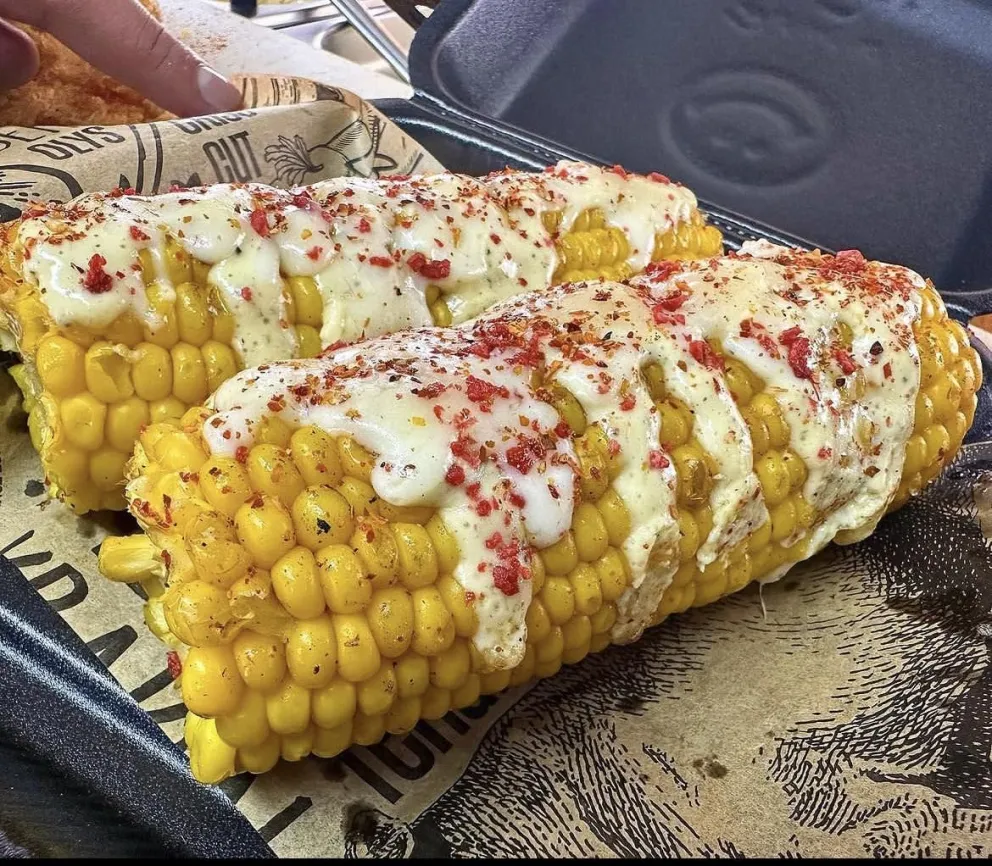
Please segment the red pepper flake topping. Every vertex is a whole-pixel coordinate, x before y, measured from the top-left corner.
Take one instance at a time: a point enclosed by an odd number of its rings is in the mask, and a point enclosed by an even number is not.
[[[297,207],[303,209],[307,209],[313,202],[313,201],[309,194],[305,192],[292,194],[292,204]]]
[[[712,348],[706,340],[690,340],[689,345],[689,351],[694,360],[701,364],[708,369],[721,370],[725,369],[723,360]]]
[[[845,250],[838,252],[834,258],[833,267],[832,269],[840,273],[855,274],[862,272],[867,266],[867,261],[861,252],[857,250]]]
[[[831,448],[827,446],[821,446],[818,452],[818,457],[824,460],[829,459],[833,453]]]
[[[480,460],[477,443],[469,437],[463,434],[459,434],[458,438],[450,444],[450,449],[453,454],[468,463],[471,467],[476,468],[480,465]],[[470,496],[477,495],[478,488],[478,484],[473,484],[467,489]],[[475,488],[476,493],[472,494]]]
[[[492,533],[492,535],[485,540],[485,547],[490,550],[495,550],[503,545],[503,540],[501,535],[498,531]]]
[[[654,449],[649,454],[649,467],[656,470],[661,470],[667,468],[670,464],[670,462],[666,455],[659,449]]]
[[[454,487],[460,486],[465,481],[465,471],[460,465],[456,464],[449,467],[445,475],[445,481],[450,485]]]
[[[779,341],[788,348],[788,362],[794,374],[801,379],[812,379],[812,371],[809,365],[811,350],[810,340],[801,334],[801,330],[797,325],[779,334]]]
[[[238,447],[235,453],[235,458],[237,462],[244,464],[247,462],[249,451],[248,447],[243,445]]]
[[[748,338],[752,336],[755,325],[754,320],[749,318],[741,321],[739,331],[741,338]]]
[[[253,297],[252,288],[246,286],[241,289],[240,294],[243,299],[247,302],[251,302]]]
[[[489,500],[480,500],[476,505],[476,511],[480,517],[487,517],[492,513],[493,507]]]
[[[495,233],[490,233],[490,239],[493,243],[497,245],[501,243],[501,239],[499,235]]]
[[[95,294],[100,294],[111,290],[113,285],[113,278],[103,270],[107,263],[106,259],[101,254],[93,254],[88,263],[88,268],[83,281],[84,288],[89,292]]]
[[[178,679],[182,672],[182,663],[178,653],[173,650],[166,651],[167,669],[172,680]]]
[[[526,499],[521,495],[515,491],[513,491],[509,494],[508,498],[511,504],[518,508],[523,508],[526,503]]]
[[[450,261],[446,259],[430,260],[422,253],[416,252],[409,257],[406,262],[409,267],[415,272],[426,279],[436,280],[447,278],[450,274]]]
[[[545,449],[538,440],[530,437],[522,437],[519,443],[507,449],[506,456],[507,463],[523,475],[528,474],[535,462],[542,459],[545,455]]]
[[[277,413],[281,411],[285,408],[285,398],[280,395],[272,398],[268,401],[267,405],[270,411],[274,413]]]
[[[169,193],[176,193],[185,191],[188,188],[184,185],[174,183],[169,186]]]
[[[415,389],[413,393],[422,398],[432,400],[436,399],[445,391],[447,386],[439,382],[435,382],[428,385]]]
[[[524,278],[523,277],[519,277],[517,281],[518,283],[521,287],[525,287],[528,285],[528,281]]]
[[[657,172],[650,172],[647,177],[652,181],[657,183],[661,183],[670,184],[671,182],[670,178],[664,175]]]
[[[616,164],[611,167],[605,170],[607,171],[616,174],[622,178],[626,179],[629,175],[629,174],[620,164]]]
[[[559,423],[555,426],[554,431],[557,437],[562,439],[571,438],[571,427],[564,421],[559,421]]]
[[[129,231],[130,235],[133,240],[137,242],[146,241],[150,239],[150,236],[143,231],[136,225],[131,225]]]
[[[892,371],[891,364],[887,362],[883,366],[883,376],[887,379],[892,379]]]
[[[323,253],[323,248],[319,246],[315,246],[307,251],[307,257],[314,261],[317,261]]]
[[[386,268],[392,267],[394,261],[390,258],[385,256],[371,256],[368,260],[371,265]]]
[[[509,390],[504,386],[498,386],[469,374],[466,383],[466,395],[469,400],[480,405],[480,410],[484,412],[490,411],[495,397],[509,398]]]
[[[620,403],[620,409],[623,411],[632,411],[636,405],[636,398],[634,394],[628,392],[628,393],[624,395]]]
[[[136,194],[136,191],[134,187],[129,187],[125,189],[118,187],[116,187],[107,194],[107,198],[119,198],[125,196],[131,196]]]
[[[683,263],[676,261],[663,260],[650,263],[645,269],[643,273],[653,281],[658,282],[668,281],[674,274],[683,271]]]
[[[260,208],[256,208],[250,215],[250,225],[255,232],[262,237],[268,237],[270,233],[268,222],[265,211]]]
[[[855,372],[857,368],[852,356],[845,350],[837,347],[832,354],[834,358],[845,375],[849,375]]]
[[[371,225],[369,221],[366,217],[362,217],[359,221],[358,226],[358,230],[362,233],[367,233],[371,232]]]

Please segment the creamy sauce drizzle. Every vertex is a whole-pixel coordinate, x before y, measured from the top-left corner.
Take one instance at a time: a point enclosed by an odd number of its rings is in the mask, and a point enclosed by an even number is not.
[[[649,262],[654,236],[689,218],[697,204],[692,192],[659,176],[641,177],[578,163],[565,163],[538,175],[508,172],[481,179],[451,174],[407,179],[338,178],[287,192],[260,185],[216,185],[152,197],[89,195],[22,222],[19,235],[27,251],[23,274],[38,288],[54,322],[102,328],[127,311],[154,326],[137,255],[148,249],[160,291],[167,297],[172,290],[164,264],[165,236],[172,236],[195,258],[212,266],[209,278],[236,321],[236,347],[246,367],[294,356],[296,335],[288,325],[284,297],[284,278],[313,277],[323,301],[323,345],[432,324],[426,298],[427,286],[436,285],[445,296],[455,322],[464,322],[503,298],[549,285],[557,262],[554,240],[541,219],[549,211],[563,212],[559,231],[567,232],[582,211],[599,206],[630,241],[630,264],[639,269]]]
[[[920,277],[903,268],[865,263],[858,257],[816,259],[764,246],[747,255],[662,267],[628,284],[582,283],[520,296],[457,328],[416,331],[369,340],[308,361],[287,362],[243,372],[217,390],[203,433],[212,452],[231,455],[252,444],[253,424],[276,409],[291,423],[316,425],[334,434],[348,434],[379,455],[371,480],[378,495],[395,504],[436,506],[460,545],[456,578],[473,600],[480,624],[474,643],[491,666],[505,669],[519,663],[525,648],[525,614],[531,598],[528,545],[544,547],[560,538],[570,526],[579,488],[572,439],[531,381],[535,366],[550,372],[582,405],[588,424],[598,423],[616,447],[620,468],[612,483],[630,511],[632,531],[624,545],[633,583],[620,601],[614,641],[636,640],[657,607],[679,563],[675,471],[658,443],[659,418],[640,372],[652,360],[662,364],[668,390],[695,413],[694,435],[718,464],[711,493],[713,528],[696,555],[702,569],[769,518],[756,476],[749,431],[704,340],[720,340],[724,355],[739,359],[763,379],[785,411],[793,448],[810,467],[804,495],[822,513],[806,551],[810,556],[841,531],[874,524],[897,490],[919,382],[919,363],[911,328],[919,312]],[[855,335],[848,362],[862,367],[868,387],[857,403],[842,399],[836,345],[830,341],[843,320]],[[782,351],[796,344],[796,328],[809,342],[798,352]],[[861,420],[874,423],[866,440],[855,433]]]

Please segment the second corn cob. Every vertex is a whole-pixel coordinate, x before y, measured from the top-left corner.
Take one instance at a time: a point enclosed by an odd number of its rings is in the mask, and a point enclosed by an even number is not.
[[[753,255],[658,269],[628,285],[582,284],[520,298],[457,330],[411,333],[345,348],[316,361],[284,364],[242,374],[219,391],[210,407],[144,431],[131,471],[129,505],[148,535],[105,542],[100,567],[115,580],[168,575],[150,609],[153,628],[187,646],[182,681],[193,773],[214,782],[236,771],[264,772],[280,759],[335,754],[353,743],[368,744],[515,684],[546,676],[613,642],[629,642],[665,616],[779,575],[832,540],[855,541],[940,471],[958,449],[974,413],[981,368],[962,328],[949,319],[934,289],[905,269],[869,263],[854,252],[833,257],[758,247]]]
[[[63,206],[36,209],[3,229],[0,256],[0,310],[25,362],[15,375],[25,394],[33,443],[40,453],[49,489],[77,511],[123,507],[121,472],[141,426],[180,416],[242,367],[293,357],[308,357],[339,340],[389,332],[404,327],[465,321],[496,301],[523,290],[584,277],[624,278],[654,260],[711,256],[721,251],[720,232],[704,224],[690,192],[660,176],[643,177],[576,163],[564,163],[542,174],[504,172],[481,179],[452,175],[382,180],[338,179],[287,192],[258,185],[218,186],[148,198],[124,194],[85,197]]]

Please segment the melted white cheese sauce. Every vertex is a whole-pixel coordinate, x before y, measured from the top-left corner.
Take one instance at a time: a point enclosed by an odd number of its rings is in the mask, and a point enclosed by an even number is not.
[[[575,453],[554,412],[531,388],[535,359],[577,398],[589,424],[597,423],[616,446],[620,469],[612,483],[630,511],[631,533],[623,547],[633,581],[621,600],[613,640],[634,641],[649,621],[679,564],[675,471],[659,447],[659,418],[639,371],[652,360],[662,364],[668,390],[695,414],[694,435],[718,466],[710,496],[714,527],[696,555],[702,569],[769,518],[757,480],[748,428],[729,394],[718,362],[701,350],[703,340],[720,340],[722,351],[760,375],[785,411],[793,448],[810,467],[804,494],[821,514],[807,548],[810,556],[843,530],[873,525],[897,490],[919,384],[919,365],[911,327],[918,314],[920,277],[902,268],[870,264],[861,276],[833,275],[781,250],[760,248],[755,256],[729,257],[647,275],[628,284],[584,283],[521,296],[458,328],[417,331],[374,339],[307,361],[287,362],[241,373],[217,390],[203,433],[213,453],[232,454],[252,441],[252,426],[269,413],[272,397],[286,401],[281,413],[291,423],[316,425],[334,434],[348,434],[379,455],[371,483],[379,496],[398,505],[426,504],[437,507],[459,543],[460,558],[455,577],[473,598],[480,624],[475,644],[491,666],[512,668],[523,656],[530,595],[527,545],[548,546],[568,531],[578,493]],[[841,400],[834,344],[827,342],[841,321],[855,334],[851,357],[866,372],[867,394],[856,404]],[[781,351],[780,335],[797,327],[809,341],[807,369]],[[525,441],[544,443],[525,466],[514,452]],[[508,565],[519,578],[508,592],[497,570]],[[875,424],[866,443],[853,432],[862,419]]]
[[[22,272],[38,289],[55,323],[103,327],[127,311],[154,326],[138,261],[139,252],[148,250],[155,265],[155,278],[166,297],[171,289],[163,263],[166,234],[174,237],[194,257],[212,266],[209,277],[236,320],[235,346],[245,367],[294,356],[296,335],[287,325],[283,279],[291,277],[313,277],[323,300],[323,345],[432,324],[425,291],[434,284],[445,296],[455,322],[468,320],[501,299],[549,285],[556,263],[554,240],[541,219],[547,211],[563,211],[559,231],[567,232],[580,212],[598,206],[630,238],[630,264],[639,269],[649,262],[654,236],[689,218],[697,203],[692,193],[666,179],[627,175],[579,163],[562,163],[552,171],[534,175],[510,172],[479,179],[450,174],[424,178],[378,180],[341,178],[286,192],[259,185],[219,185],[151,197],[90,195],[51,209],[47,215],[25,219],[18,232],[27,252]],[[97,293],[87,278],[95,261],[97,274],[110,279]]]

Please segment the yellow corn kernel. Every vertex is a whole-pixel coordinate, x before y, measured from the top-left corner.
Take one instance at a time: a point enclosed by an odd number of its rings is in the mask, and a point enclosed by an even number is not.
[[[665,399],[667,395],[667,389],[664,371],[661,365],[657,361],[652,361],[641,367],[641,372],[650,395],[654,402],[659,402]]]
[[[436,509],[428,506],[396,506],[379,497],[376,503],[376,509],[380,517],[390,523],[401,523],[425,525],[435,513]]]
[[[218,644],[224,641],[224,631],[231,617],[227,595],[220,588],[200,580],[194,580],[170,588],[163,601],[163,612],[169,628],[180,641],[192,646],[204,646]]]
[[[751,402],[750,407],[764,422],[769,434],[769,444],[770,448],[782,449],[788,444],[790,435],[788,426],[777,403],[769,393],[759,393]]]
[[[552,627],[552,623],[544,604],[540,597],[534,597],[528,608],[525,619],[525,623],[527,627],[527,638],[530,643],[538,643],[550,633]]]
[[[89,476],[95,488],[100,491],[106,492],[123,489],[125,466],[129,458],[129,454],[124,452],[105,447],[100,449],[92,454],[89,461]]]
[[[601,584],[602,595],[605,602],[615,602],[627,588],[628,581],[626,565],[622,555],[618,550],[611,548],[594,565]]]
[[[799,488],[804,484],[807,477],[807,469],[801,458],[795,452],[787,450],[782,454],[782,458],[789,477],[790,485],[793,489]]]
[[[319,727],[314,731],[313,754],[326,758],[330,758],[339,754],[349,747],[353,740],[353,722],[350,718],[345,722],[333,728],[325,728]]]
[[[771,537],[772,542],[782,543],[796,531],[798,523],[797,509],[792,499],[787,499],[770,510],[772,528]]]
[[[301,686],[291,678],[286,677],[279,687],[266,696],[266,713],[268,723],[272,731],[284,736],[304,732],[309,727],[311,712],[311,691]]]
[[[210,457],[199,469],[199,483],[204,496],[211,506],[230,518],[234,517],[239,509],[251,495],[251,490],[247,472],[244,466],[234,459],[223,457]]]
[[[150,303],[158,318],[154,327],[144,326],[143,331],[144,340],[166,349],[171,349],[179,340],[179,332],[176,318],[175,305],[164,301],[166,290],[156,284],[147,287],[147,292]]]
[[[511,671],[507,670],[502,670],[480,675],[480,694],[496,694],[503,691],[509,687],[511,678]]]
[[[176,293],[176,315],[179,337],[183,341],[197,347],[201,346],[211,337],[213,326],[203,289],[189,282],[177,284]]]
[[[472,637],[478,629],[478,620],[473,603],[470,602],[462,586],[450,575],[439,579],[436,584],[446,606],[452,615],[456,634],[462,637]]]
[[[129,347],[137,345],[142,339],[143,331],[141,322],[134,316],[130,314],[124,314],[116,318],[105,330],[104,335],[109,342]]]
[[[749,407],[740,412],[747,425],[752,443],[753,454],[755,461],[769,450],[770,437],[768,429],[763,420],[753,408]]]
[[[195,568],[202,579],[226,589],[246,574],[251,563],[247,553],[236,541],[230,520],[218,512],[203,511],[195,516],[186,529],[186,547]]]
[[[173,391],[176,398],[188,405],[195,405],[203,402],[209,393],[205,366],[202,354],[196,346],[183,342],[175,345],[172,349]]]
[[[604,521],[597,507],[591,503],[583,502],[576,507],[573,517],[572,528],[574,538],[579,559],[584,562],[592,562],[600,558],[605,552],[609,544],[609,535]]]
[[[558,542],[538,552],[548,575],[566,575],[572,572],[579,562],[577,549],[574,538],[571,532],[567,532]]]
[[[180,419],[186,410],[187,406],[175,397],[168,397],[162,400],[152,401],[149,405],[150,421],[153,423],[160,423],[166,421]]]
[[[761,526],[754,530],[748,540],[748,551],[752,554],[764,548],[770,543],[772,526],[770,521],[766,521]]]
[[[733,399],[738,406],[745,406],[750,403],[753,396],[753,391],[749,374],[742,364],[734,359],[727,358],[725,362],[724,380]]]
[[[534,645],[528,645],[523,659],[519,665],[511,671],[510,686],[517,686],[529,682],[534,676],[536,664],[536,654]]]
[[[246,467],[251,485],[256,491],[279,500],[287,508],[292,507],[297,496],[303,491],[304,483],[302,478],[291,461],[288,452],[277,446],[269,444],[263,444],[252,448],[247,457]],[[307,543],[301,539],[301,543]]]
[[[432,586],[418,588],[412,592],[414,611],[414,628],[412,646],[414,651],[424,656],[432,656],[447,649],[455,639],[455,631],[452,615],[445,605],[438,589]]]
[[[699,529],[693,517],[692,513],[686,510],[680,510],[677,517],[680,533],[680,559],[683,563],[693,558],[704,539],[700,536]]]
[[[312,277],[289,277],[286,282],[295,310],[297,324],[319,329],[322,325],[323,311],[323,302],[321,293]]]
[[[777,452],[771,451],[758,460],[755,467],[765,499],[766,504],[770,509],[782,502],[788,495],[791,484],[791,479],[785,463]]]
[[[181,680],[183,700],[190,711],[204,718],[211,718],[232,713],[237,709],[244,695],[245,685],[239,675],[232,650],[227,646],[211,647],[191,647],[184,660]]]
[[[394,669],[397,681],[397,693],[400,698],[405,698],[423,695],[429,686],[429,659],[415,653],[408,653],[399,659],[394,665]]]
[[[432,685],[441,688],[451,690],[458,688],[465,680],[471,669],[471,661],[468,646],[464,641],[455,641],[450,648],[430,659],[430,680]]]
[[[86,387],[86,379],[84,365],[85,352],[82,348],[65,337],[59,336],[48,336],[38,346],[35,362],[42,387],[57,397],[69,397],[79,393]]]
[[[231,345],[234,339],[236,327],[234,316],[228,312],[219,298],[213,296],[211,305],[214,312],[213,317],[213,340],[224,345]]]
[[[108,407],[87,392],[63,400],[60,407],[60,414],[66,438],[73,445],[85,451],[94,451],[102,445],[104,437],[104,426]]]
[[[131,377],[130,362],[109,342],[96,342],[86,352],[84,363],[86,386],[89,392],[100,401],[106,403],[115,403],[126,399],[134,393],[134,387]]]
[[[568,621],[573,616],[575,608],[575,598],[570,581],[565,577],[549,576],[545,582],[541,597],[552,623],[558,625]]]
[[[206,460],[206,455],[199,443],[186,433],[177,429],[162,436],[155,449],[159,464],[165,471],[186,472],[199,472]]]
[[[372,487],[366,482],[353,478],[344,478],[337,488],[338,492],[347,500],[355,517],[377,513],[375,505],[378,499]]]
[[[374,588],[382,588],[394,584],[398,578],[400,569],[398,546],[389,526],[383,522],[372,518],[363,518],[357,522],[356,528],[351,540],[351,545],[361,561],[371,581]]]
[[[556,662],[560,663],[561,656],[564,648],[564,640],[562,631],[560,626],[554,625],[547,636],[541,642],[534,644],[535,650],[535,660],[538,665]]]
[[[421,699],[421,710],[423,718],[427,720],[435,720],[443,718],[451,708],[451,693],[447,690],[430,686],[424,693]]]
[[[135,393],[143,400],[163,400],[172,393],[172,358],[168,350],[150,343],[139,343],[134,352],[134,362],[131,368],[131,378],[134,383]]]
[[[590,624],[594,635],[607,634],[613,627],[617,618],[617,609],[615,605],[611,604],[605,604],[594,614],[590,615]]]
[[[373,591],[373,584],[360,558],[349,546],[341,544],[335,544],[321,548],[316,555],[316,564],[318,571],[318,577],[327,606],[335,613],[347,614],[358,613],[365,609],[371,599]]]
[[[555,409],[561,419],[565,421],[574,435],[579,436],[586,432],[587,423],[584,411],[579,400],[567,389],[555,383],[547,387],[548,401]]]
[[[138,397],[133,396],[128,399],[108,407],[105,433],[108,444],[118,451],[125,452],[130,455],[138,438],[141,428],[149,423],[150,417],[147,403]]]
[[[234,352],[229,346],[214,340],[209,340],[202,344],[201,351],[206,373],[208,391],[211,393],[217,390],[221,384],[231,378],[238,372],[239,366]]]
[[[373,745],[381,740],[385,733],[385,721],[383,716],[367,716],[360,712],[355,715],[353,723],[353,740],[360,745]]]
[[[307,620],[318,616],[325,611],[325,599],[318,568],[313,554],[306,548],[297,546],[278,560],[271,569],[272,586],[277,598],[289,614],[296,620]]]
[[[336,674],[336,639],[330,617],[324,615],[310,619],[295,621],[289,629],[286,650],[286,658],[289,671],[295,682],[309,689],[320,689],[330,684]]]
[[[603,595],[599,577],[593,567],[586,563],[581,563],[571,574],[569,578],[573,590],[575,609],[578,614],[588,616],[597,612],[603,604]]]
[[[389,734],[400,735],[411,731],[419,721],[421,713],[421,700],[416,697],[395,700],[392,706],[385,716],[385,729]]]
[[[311,753],[314,739],[314,729],[309,725],[304,731],[283,736],[280,745],[280,754],[283,759],[290,762],[300,761]]]
[[[539,555],[535,555],[530,558],[529,566],[530,570],[531,590],[533,595],[537,595],[543,587],[547,574],[543,561]]]
[[[372,469],[374,468],[374,457],[351,436],[342,436],[337,441],[338,451],[344,475],[369,483]]]
[[[176,285],[189,282],[193,275],[193,268],[191,256],[181,244],[174,238],[168,237],[166,243],[164,255],[164,260],[167,274],[171,283]]]
[[[381,655],[387,659],[395,659],[403,655],[409,647],[412,639],[414,624],[414,615],[412,598],[406,590],[400,587],[391,587],[378,590],[372,595],[367,607],[368,624]]]
[[[336,443],[332,437],[324,431],[314,426],[307,426],[298,429],[291,435],[290,448],[293,460],[307,485],[323,485],[336,486],[341,482],[343,475]]]
[[[453,321],[452,313],[447,303],[443,297],[439,297],[428,303],[428,308],[435,325],[439,327],[447,327],[451,325]]]
[[[481,691],[481,679],[479,675],[474,673],[469,675],[459,687],[451,691],[451,704],[453,709],[461,709],[473,705],[478,701]]]
[[[275,734],[271,734],[261,745],[250,747],[242,747],[237,750],[236,764],[241,770],[255,774],[262,774],[271,770],[277,763],[280,757],[280,748],[281,738]]]
[[[351,720],[357,710],[357,696],[355,684],[338,678],[327,685],[315,691],[312,696],[312,711],[313,721],[322,728],[334,728]]]
[[[581,651],[580,658],[588,653],[589,644],[592,636],[592,629],[590,617],[586,615],[576,615],[562,626],[563,643],[565,651]],[[576,657],[575,661],[580,660]]]
[[[257,566],[264,569],[270,569],[280,557],[284,555],[296,545],[296,538],[292,519],[288,511],[276,500],[264,497],[257,497],[240,507],[236,513],[235,522],[239,538]]]
[[[319,333],[315,328],[304,325],[299,325],[295,328],[297,341],[296,356],[302,358],[312,358],[317,356],[323,348],[321,339]]]
[[[437,557],[440,574],[452,574],[459,561],[460,556],[456,540],[439,515],[435,514],[427,523],[425,527],[429,536]]]
[[[217,734],[229,745],[238,748],[261,746],[269,737],[271,732],[267,721],[265,700],[261,693],[247,689],[238,708],[232,713],[218,717],[216,721]]]
[[[404,523],[392,523],[389,527],[392,533],[398,557],[400,580],[409,590],[432,584],[437,580],[438,572],[437,556],[429,534],[425,528],[419,525]]]
[[[191,769],[197,779],[207,784],[217,784],[234,773],[236,750],[220,738],[213,719],[201,719],[191,713],[187,715],[186,738],[189,745]]]
[[[365,680],[378,670],[381,663],[381,657],[365,616],[350,614],[335,614],[331,617],[337,641],[338,670],[342,678],[351,682],[359,683]]]
[[[678,478],[678,503],[692,507],[699,506],[707,501],[712,485],[712,480],[701,449],[695,444],[690,443],[679,447],[672,452],[672,457],[675,464]]]
[[[690,427],[686,422],[684,417],[670,401],[658,404],[661,427],[659,441],[664,449],[671,451],[687,442],[690,434]]]
[[[950,439],[946,429],[942,424],[935,424],[926,430],[923,436],[927,447],[925,470],[933,468],[939,471],[944,458],[950,447]]]
[[[286,672],[286,659],[281,639],[247,630],[237,635],[232,644],[235,660],[239,674],[249,688],[262,693],[271,692],[282,683]]]
[[[584,500],[597,500],[604,494],[609,485],[609,470],[605,454],[596,447],[596,441],[589,436],[589,429],[585,434],[575,439],[573,443],[577,455],[580,478],[580,489]]]
[[[596,503],[596,505],[607,531],[609,544],[616,547],[620,546],[626,539],[630,532],[631,526],[631,521],[628,509],[619,494],[611,486]]]
[[[359,713],[368,716],[378,716],[386,712],[391,706],[396,696],[396,681],[392,664],[385,662],[373,676],[360,683],[356,688]]]

